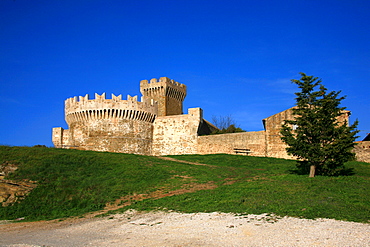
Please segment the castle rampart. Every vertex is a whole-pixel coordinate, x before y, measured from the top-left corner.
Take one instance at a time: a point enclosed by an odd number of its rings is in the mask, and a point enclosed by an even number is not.
[[[95,99],[90,100],[88,95],[70,98],[65,101],[65,110],[66,120],[69,125],[78,122],[93,121],[97,119],[128,119],[141,121],[145,121],[153,123],[158,110],[157,105],[154,101],[144,102],[137,102],[137,96],[132,97],[128,95],[126,100],[122,100],[122,95],[116,96],[112,93],[112,99],[106,99],[104,92],[103,95],[95,94]]]
[[[101,95],[95,93],[95,99],[89,99],[88,95],[70,98],[65,101],[65,119],[70,129],[64,129],[60,127],[53,128],[53,142],[55,147],[80,149],[85,150],[103,151],[152,155],[206,154],[224,153],[293,159],[286,153],[286,145],[282,142],[280,131],[284,120],[293,120],[294,116],[291,108],[263,119],[264,131],[247,132],[213,135],[208,135],[217,128],[204,119],[201,108],[188,108],[188,114],[183,114],[183,101],[186,96],[186,86],[166,77],[161,77],[160,79],[142,80],[139,85],[142,96],[141,101],[138,101],[137,96],[132,97],[128,95],[126,100],[122,100],[122,95],[116,96],[112,94],[112,99],[107,99],[105,93]],[[369,161],[369,142],[364,140],[361,145],[357,145],[355,149],[358,160]],[[339,123],[348,122],[349,112],[345,111],[338,119]]]
[[[280,133],[283,124],[285,120],[294,120],[293,108],[288,109],[273,115],[267,118],[263,119],[263,124],[265,129],[266,149],[266,156],[269,157],[292,159],[293,157],[287,154],[286,150],[287,146],[281,139],[282,135]],[[349,120],[350,112],[345,110],[342,115],[337,118],[338,124],[348,124]],[[295,126],[290,126],[293,128]]]
[[[249,155],[256,156],[260,156],[264,157],[266,155],[265,132],[263,131],[259,131],[255,132],[246,132],[223,134],[198,136],[197,154],[214,154],[221,153],[232,154],[236,154],[236,149],[243,150],[249,150]]]
[[[202,115],[202,110],[199,108],[190,108],[187,114],[171,116],[165,116],[157,117],[154,124],[153,141],[153,155],[160,155],[183,154],[193,154],[197,153],[198,130],[201,122],[203,120]]]
[[[128,95],[126,100],[122,100],[122,95],[116,96],[112,94],[112,99],[106,99],[105,92],[101,95],[95,93],[95,99],[89,99],[89,95],[70,98],[65,101],[65,116],[69,129],[53,128],[53,141],[55,145],[67,148],[74,148],[90,150],[103,151],[121,152],[151,155],[151,149],[153,130],[153,123],[156,117],[158,109],[157,103],[152,100],[141,102],[137,101],[137,96],[132,97]]]

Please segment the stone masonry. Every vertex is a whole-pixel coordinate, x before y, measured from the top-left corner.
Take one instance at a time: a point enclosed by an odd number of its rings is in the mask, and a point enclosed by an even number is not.
[[[53,128],[52,139],[55,147],[61,148],[128,153],[159,156],[164,155],[197,154],[214,154],[218,153],[237,154],[236,150],[247,150],[239,154],[267,157],[285,158],[292,159],[285,151],[286,146],[281,140],[280,129],[284,120],[293,119],[292,108],[276,114],[262,120],[264,129],[260,131],[213,135],[209,135],[216,127],[211,124],[203,118],[202,108],[189,108],[187,114],[183,114],[183,102],[186,96],[186,86],[166,77],[161,77],[160,79],[142,80],[140,83],[141,101],[136,96],[132,97],[128,95],[126,100],[122,100],[122,95],[116,96],[112,94],[111,100],[106,98],[105,93],[101,95],[95,94],[95,99],[89,99],[89,95],[70,98],[65,101],[65,119],[70,129],[64,129],[60,127]],[[345,113],[340,121],[348,120],[349,112]]]

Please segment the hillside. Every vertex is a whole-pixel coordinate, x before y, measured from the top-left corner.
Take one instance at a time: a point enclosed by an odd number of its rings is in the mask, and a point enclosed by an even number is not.
[[[347,167],[353,169],[353,175],[340,177],[318,177],[311,179],[304,175],[294,174],[295,162],[290,160],[229,155],[195,155],[171,156],[173,159],[137,155],[36,147],[16,147],[0,146],[0,164],[13,164],[19,168],[4,178],[15,183],[30,181],[38,185],[25,198],[7,207],[0,207],[0,219],[11,220],[21,218],[32,220],[51,219],[84,215],[93,211],[92,215],[102,214],[114,209],[116,213],[131,208],[142,210],[164,209],[185,212],[224,212],[256,214],[269,213],[307,218],[329,218],[360,222],[369,222],[370,208],[370,164],[361,162],[348,162]]]

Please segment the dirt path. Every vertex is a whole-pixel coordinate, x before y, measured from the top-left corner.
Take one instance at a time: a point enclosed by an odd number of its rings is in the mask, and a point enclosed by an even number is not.
[[[145,199],[157,199],[175,195],[189,193],[201,190],[206,190],[213,189],[217,187],[213,182],[209,182],[204,184],[193,183],[185,184],[183,188],[167,192],[165,192],[162,190],[155,191],[149,194],[145,194],[129,195],[116,200],[113,204],[107,204],[103,210],[98,211],[89,213],[84,216],[86,218],[90,218],[108,213],[109,211],[113,211],[130,205],[136,201],[141,201]]]
[[[58,221],[27,223],[17,223],[0,225],[0,246],[16,246],[20,247],[31,246],[158,246],[340,246],[370,246],[370,225],[350,222],[345,222],[326,219],[309,220],[286,217],[282,218],[269,215],[236,215],[221,213],[204,213],[184,214],[172,212],[158,212],[144,213],[133,211],[129,211],[125,213],[103,218],[77,219],[69,219],[65,221]]]
[[[157,156],[157,158],[161,159],[166,160],[182,163],[194,165],[204,166],[211,167],[217,167],[213,165],[199,163],[195,162],[193,162],[182,160],[177,159],[169,157],[161,156]]]
[[[173,212],[154,212],[146,213],[129,210],[122,214],[117,214],[101,218],[94,217],[129,205],[134,202],[150,198],[157,199],[164,197],[208,189],[213,189],[217,187],[214,183],[201,184],[190,182],[185,184],[182,188],[170,191],[160,190],[151,193],[125,196],[106,206],[104,210],[87,214],[80,218],[70,218],[63,220],[12,223],[4,221],[0,223],[0,246],[24,247],[29,246],[161,246],[370,246],[370,224],[364,224],[338,221],[327,219],[309,220],[286,217],[282,218],[272,215],[237,215],[221,213],[204,213],[184,214]],[[209,165],[177,160],[169,157],[161,157],[164,159],[196,165]],[[226,184],[234,181],[225,181]],[[183,179],[191,179],[189,176]]]
[[[208,190],[217,188],[217,185],[213,184],[215,183],[211,181],[210,182],[202,184],[197,183],[193,182],[187,183],[182,186],[182,188],[166,192],[165,193],[166,189],[162,190],[160,189],[151,193],[147,194],[138,194],[125,196],[117,200],[113,203],[105,205],[107,206],[103,210],[90,213],[85,215],[85,218],[90,218],[108,213],[109,211],[113,211],[130,205],[136,201],[141,201],[147,199],[157,199],[166,197],[176,195],[195,192],[201,190]],[[174,158],[159,156],[160,159],[173,161],[183,163],[194,165],[206,166],[211,167],[216,167],[211,165],[192,162],[182,160],[178,160]],[[225,184],[229,184],[233,182],[228,179],[225,182]],[[186,177],[182,176],[182,178],[187,179],[193,179],[190,177]]]

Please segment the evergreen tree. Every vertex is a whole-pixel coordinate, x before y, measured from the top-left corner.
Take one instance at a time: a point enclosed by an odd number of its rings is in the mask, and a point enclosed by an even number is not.
[[[344,171],[344,163],[353,159],[355,155],[352,151],[357,132],[356,128],[358,123],[357,119],[351,126],[345,121],[340,121],[340,116],[347,114],[344,107],[340,107],[340,103],[346,97],[339,97],[340,91],[327,92],[327,88],[323,86],[318,78],[301,73],[301,80],[292,80],[293,83],[297,84],[301,91],[296,93],[296,106],[293,110],[294,120],[286,120],[281,128],[282,139],[288,146],[286,150],[290,154],[298,158],[297,167],[306,171],[313,178],[315,174],[332,176],[339,175]]]

